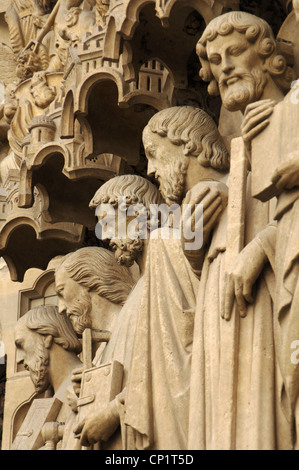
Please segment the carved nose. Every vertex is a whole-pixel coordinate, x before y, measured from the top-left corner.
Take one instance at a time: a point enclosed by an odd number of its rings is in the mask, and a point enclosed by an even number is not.
[[[17,364],[21,364],[24,363],[24,358],[25,356],[23,351],[19,349],[17,349],[16,358],[16,360]]]
[[[59,314],[63,314],[66,313],[66,308],[64,304],[61,300],[59,300],[58,305],[58,312]]]
[[[235,67],[230,58],[227,57],[223,59],[222,66],[222,72],[226,74],[227,74],[232,71]]]

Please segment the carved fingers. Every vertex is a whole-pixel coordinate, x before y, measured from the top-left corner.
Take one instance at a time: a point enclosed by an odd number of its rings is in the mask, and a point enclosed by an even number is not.
[[[228,272],[226,273],[225,282],[224,307],[221,315],[225,320],[230,321],[235,300],[238,307],[239,313],[242,318],[246,317],[247,313],[247,303],[253,303],[253,287],[261,273],[263,268],[267,261],[267,258],[264,251],[257,240],[253,240],[250,244],[245,247],[237,257]]]
[[[253,299],[252,294],[252,284],[249,279],[244,279],[241,275],[232,271],[226,274],[226,289],[224,307],[224,311],[222,314],[223,318],[228,321],[231,319],[234,303],[236,301],[238,307],[239,313],[242,318],[245,318],[247,314],[247,306],[246,301],[252,303]]]
[[[98,442],[102,441],[106,442],[118,428],[120,421],[119,415],[117,411],[117,406],[113,400],[105,410],[96,411],[92,413],[75,427],[74,432],[77,437],[81,434],[80,440],[80,444],[87,447]]]
[[[218,221],[220,216],[227,204],[228,196],[228,189],[226,185],[222,183],[213,181],[204,181],[193,187],[187,194],[183,204],[183,210],[185,213],[186,205],[191,205],[191,210],[184,214],[182,228],[182,246],[186,257],[190,264],[192,269],[198,278],[200,278],[204,253],[204,248],[212,231]],[[200,231],[202,226],[202,241],[197,239],[199,229]],[[200,243],[195,244],[196,240]]]
[[[262,100],[251,104],[247,106],[244,116],[243,122],[241,126],[242,136],[245,144],[250,144],[253,139],[258,135],[269,125],[271,116],[277,103],[275,101],[268,99],[270,100]]]
[[[191,205],[191,215],[189,223],[192,231],[196,230],[196,222],[199,219],[201,211],[199,205],[202,205],[203,217],[203,225],[204,235],[209,235],[210,231],[218,220],[219,216],[227,204],[228,194],[227,186],[222,183],[208,182],[201,182],[189,191],[184,201],[184,205]]]
[[[74,393],[79,397],[80,393],[82,377],[82,374],[84,370],[83,368],[73,369],[72,374],[71,381],[72,381]]]
[[[73,412],[76,413],[78,412],[77,403],[77,397],[72,387],[69,387],[67,390],[67,402]]]

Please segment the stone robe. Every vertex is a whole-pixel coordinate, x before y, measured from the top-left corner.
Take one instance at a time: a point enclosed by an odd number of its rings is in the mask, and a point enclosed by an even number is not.
[[[294,431],[294,421],[296,424],[298,433],[299,412],[298,408],[299,380],[298,352],[299,348],[299,323],[298,319],[299,305],[299,243],[298,239],[299,227],[299,192],[297,187],[293,190],[289,191],[285,191],[279,196],[276,217],[278,221],[275,259],[276,279],[275,323],[276,329],[276,346],[278,359],[282,376],[281,388],[278,390],[282,408],[289,425],[289,433],[294,436],[292,444],[298,448],[298,437]]]
[[[223,213],[213,235],[212,241],[205,258],[199,289],[195,321],[190,396],[189,449],[226,450],[234,449],[241,450],[269,450],[277,448],[276,426],[285,429],[286,423],[277,402],[277,388],[281,380],[275,356],[274,338],[273,303],[275,284],[273,269],[275,248],[271,244],[272,226],[267,227],[268,221],[272,219],[269,206],[253,200],[249,193],[247,199],[247,213],[251,216],[246,219],[246,244],[259,234],[256,239],[271,262],[266,265],[255,286],[254,303],[247,306],[247,317],[243,319],[236,318],[238,328],[236,351],[233,360],[230,352],[234,349],[231,324],[234,319],[227,322],[220,317],[224,293],[226,264],[225,255],[227,243],[227,213]],[[233,366],[235,370],[235,388],[229,397],[226,393],[226,378]],[[230,418],[231,434],[222,424]],[[227,409],[232,409],[232,415],[228,418],[226,414]]]
[[[94,366],[104,365],[113,361],[117,361],[121,363],[123,367],[123,381],[122,386],[123,390],[122,395],[125,391],[131,362],[132,352],[136,327],[143,282],[143,277],[141,277],[129,295],[126,302],[119,313],[115,321],[112,331],[111,338],[105,347],[100,347],[93,361]],[[126,430],[121,416],[121,426],[115,434],[111,437],[107,443],[102,443],[101,448],[107,450],[122,450],[126,440]],[[78,422],[76,414],[72,412],[69,417],[67,425],[68,434],[65,438],[64,449],[73,450],[80,450],[79,439],[73,439],[72,432]]]
[[[132,431],[130,448],[166,450],[187,449],[189,396],[194,315],[199,284],[184,255],[181,245],[181,240],[151,239],[148,248],[141,301],[139,312],[129,380],[127,388],[125,423]]]

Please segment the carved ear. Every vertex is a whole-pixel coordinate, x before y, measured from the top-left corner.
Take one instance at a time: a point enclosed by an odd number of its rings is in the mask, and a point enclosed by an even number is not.
[[[44,340],[44,345],[46,349],[50,349],[53,343],[53,336],[49,335],[45,335],[47,336],[43,336]]]

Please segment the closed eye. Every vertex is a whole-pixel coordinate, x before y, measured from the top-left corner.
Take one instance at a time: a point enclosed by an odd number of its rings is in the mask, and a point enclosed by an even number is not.
[[[236,57],[242,54],[246,49],[245,47],[236,46],[232,46],[229,50],[230,55],[231,55],[235,57]]]
[[[154,148],[149,146],[150,147],[146,147],[145,151],[147,158],[155,158]]]
[[[15,342],[16,347],[18,348],[22,348],[23,346],[23,341],[21,340],[16,339]]]
[[[56,289],[56,292],[57,296],[61,297],[63,294],[64,289],[62,288],[60,289]]]
[[[218,54],[214,54],[209,57],[208,58],[208,59],[211,64],[218,65],[221,63],[221,56]]]

